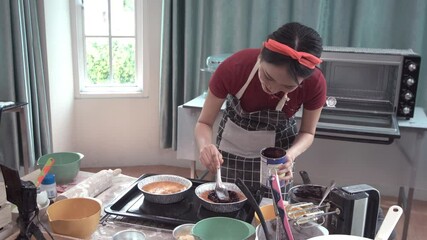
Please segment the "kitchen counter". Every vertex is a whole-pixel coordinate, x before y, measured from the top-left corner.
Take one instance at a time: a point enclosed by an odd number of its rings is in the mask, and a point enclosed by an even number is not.
[[[173,240],[172,231],[174,226],[162,223],[139,219],[107,214],[102,210],[100,223],[96,231],[92,234],[91,239],[104,240],[111,240],[111,237],[116,233],[125,230],[137,230],[145,233],[148,240],[156,240],[158,239]],[[113,177],[113,185],[97,196],[96,199],[98,199],[103,203],[103,207],[105,208],[124,192],[127,188],[138,179],[136,178],[121,174],[117,176]],[[94,174],[88,172],[80,171],[75,179],[72,183],[64,185],[58,185],[57,188],[58,194],[66,191]],[[11,228],[10,233],[11,235],[5,239],[7,240],[14,240],[19,233],[19,231],[14,224],[10,224],[7,228]],[[36,170],[21,178],[27,181],[32,181],[36,179],[40,172],[40,170]],[[52,234],[56,240],[75,240],[76,238],[55,234]],[[50,229],[46,214],[40,218],[43,224],[49,231]],[[260,205],[270,204],[272,203],[271,199],[266,199],[264,198]],[[40,225],[39,226],[47,240],[50,238]],[[255,238],[254,235],[250,240]]]
[[[299,170],[314,171],[325,173],[326,181],[330,181],[330,166],[334,166],[336,170],[333,177],[341,184],[349,184],[367,182],[373,185],[381,185],[389,195],[394,194],[398,188],[399,205],[403,206],[405,211],[404,226],[402,240],[407,237],[412,205],[415,193],[427,193],[427,189],[424,183],[421,168],[426,165],[425,160],[427,150],[424,146],[427,141],[427,116],[422,107],[416,107],[414,117],[408,120],[399,118],[398,123],[401,135],[400,139],[396,139],[392,144],[378,144],[360,143],[322,139],[316,139],[312,146],[309,150],[299,157],[302,163],[298,165]],[[201,95],[178,107],[177,159],[189,161],[191,169],[191,176],[194,177],[198,162],[199,154],[194,138],[194,128],[204,103],[205,96]],[[219,121],[223,115],[220,111],[213,127],[213,132],[216,133]],[[376,171],[371,169],[388,169],[384,171]],[[313,165],[308,162],[320,163]],[[318,176],[316,180],[317,181],[323,176]],[[299,112],[295,118],[300,118]],[[216,135],[212,136],[214,143]],[[325,152],[325,148],[332,149]]]
[[[100,223],[98,228],[92,235],[91,239],[104,240],[109,239],[116,233],[123,230],[132,229],[144,232],[146,235],[148,240],[155,240],[160,239],[173,240],[172,230],[164,228],[162,224],[145,221],[126,218],[117,216],[108,215],[102,210]],[[117,197],[131,184],[136,180],[136,178],[121,174],[114,177],[112,186],[97,196],[95,197],[103,202],[103,208],[111,202]],[[72,184],[57,186],[59,192],[68,190],[69,189],[85,179],[94,174],[92,173],[80,171]],[[13,228],[9,231],[12,233],[6,240],[14,240],[19,232],[16,226],[8,226],[8,228]],[[39,169],[25,176],[21,179],[28,180],[36,179],[40,171]],[[57,240],[73,240],[76,238],[54,234],[54,238]],[[46,215],[40,218],[46,228],[50,229],[48,224]],[[47,240],[50,239],[46,232],[40,227]]]

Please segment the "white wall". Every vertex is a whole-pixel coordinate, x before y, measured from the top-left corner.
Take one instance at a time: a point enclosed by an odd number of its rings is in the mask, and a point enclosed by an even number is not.
[[[405,186],[406,194],[409,186],[415,187],[415,199],[427,200],[427,176],[426,172],[427,166],[426,158],[427,150],[427,134],[418,129],[401,129],[401,139],[395,141],[389,145],[348,142],[320,139],[316,138],[312,146],[303,154],[298,159],[296,163],[296,181],[302,182],[298,172],[301,170],[307,171],[311,177],[312,182],[324,185],[329,184],[332,179],[336,180],[338,186],[352,185],[366,183],[378,189],[383,195],[392,196],[398,196],[400,186]],[[400,148],[400,146],[407,150],[408,154],[411,155],[409,160]],[[417,159],[417,154],[422,154]]]
[[[72,62],[69,1],[45,0],[45,7],[48,57],[52,121],[53,148],[55,152],[64,151],[77,151],[82,153],[86,156],[82,162],[82,167],[101,167],[130,166],[152,164],[165,164],[181,166],[189,166],[186,162],[176,160],[176,151],[160,149],[159,141],[159,97],[160,47],[161,1],[148,0],[150,9],[148,19],[152,21],[149,38],[151,55],[150,68],[150,77],[149,81],[150,89],[148,98],[94,99],[75,99],[73,93],[73,81]]]

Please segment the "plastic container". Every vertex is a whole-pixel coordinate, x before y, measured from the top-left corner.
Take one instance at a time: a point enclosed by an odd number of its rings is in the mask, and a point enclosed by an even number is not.
[[[260,183],[269,188],[271,187],[269,183],[269,177],[273,174],[275,174],[278,169],[279,166],[287,162],[286,152],[285,149],[278,147],[268,147],[263,149],[262,149],[260,153],[261,159]],[[286,184],[285,180],[280,180],[280,186],[285,186]]]
[[[56,184],[55,179],[55,175],[51,173],[47,173],[40,186],[40,191],[46,191],[47,193],[48,198],[51,200],[55,199],[57,195]]]

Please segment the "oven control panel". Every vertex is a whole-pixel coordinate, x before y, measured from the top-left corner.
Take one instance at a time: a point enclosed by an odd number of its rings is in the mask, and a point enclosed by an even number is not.
[[[408,119],[413,117],[415,106],[415,102],[420,70],[420,64],[421,60],[420,56],[405,56],[403,62],[403,67],[402,71],[400,87],[397,114],[398,117],[402,117]]]

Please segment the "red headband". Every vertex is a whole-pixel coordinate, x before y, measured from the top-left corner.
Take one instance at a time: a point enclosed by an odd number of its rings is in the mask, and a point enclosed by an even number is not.
[[[316,65],[322,62],[322,60],[311,54],[304,52],[299,52],[293,49],[286,45],[272,39],[268,39],[263,45],[268,49],[275,52],[288,56],[296,60],[301,64],[311,69],[314,69]]]

